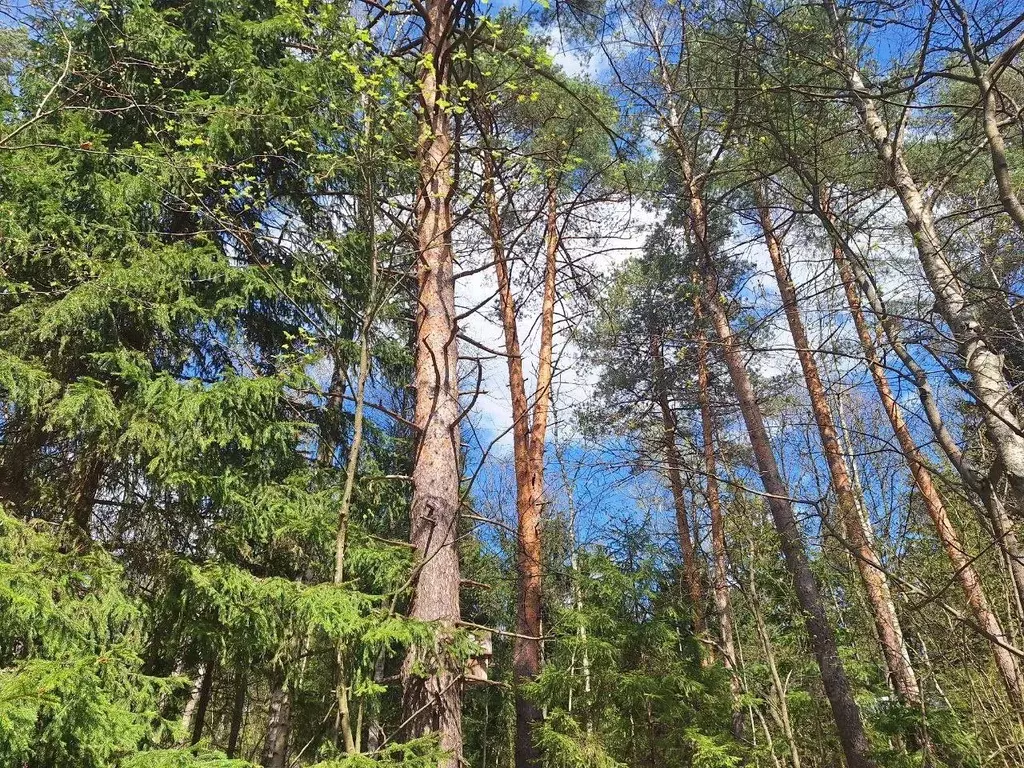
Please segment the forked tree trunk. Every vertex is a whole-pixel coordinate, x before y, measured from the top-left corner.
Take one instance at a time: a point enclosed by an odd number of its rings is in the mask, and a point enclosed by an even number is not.
[[[512,405],[514,458],[517,490],[517,569],[518,583],[516,636],[513,643],[513,668],[516,684],[516,722],[515,759],[517,768],[532,768],[540,764],[540,755],[533,741],[533,727],[543,717],[539,707],[522,692],[521,684],[535,679],[541,671],[542,553],[540,526],[544,500],[544,453],[553,375],[553,340],[557,258],[560,237],[557,214],[557,184],[549,180],[546,197],[545,260],[537,386],[531,411],[527,398],[521,351],[516,322],[517,314],[501,225],[493,161],[488,152],[484,153],[484,191],[498,290]]]
[[[652,333],[650,340],[650,352],[652,360],[652,376],[655,399],[658,403],[662,424],[662,449],[665,460],[665,473],[668,478],[673,501],[677,531],[682,559],[683,582],[691,604],[695,633],[699,636],[706,633],[703,592],[692,533],[684,495],[684,485],[681,473],[681,460],[677,444],[676,418],[671,406],[665,369],[663,338],[659,333]]]
[[[899,404],[892,390],[863,313],[854,277],[842,249],[833,240],[832,253],[843,287],[847,302],[872,378],[901,450],[941,544],[949,559],[974,620],[992,637],[1005,642],[1009,640],[987,600],[981,579],[974,566],[972,557],[965,551],[958,534],[900,410]],[[1024,685],[1017,662],[1012,653],[997,642],[989,642],[999,672],[1012,704],[1019,710],[1024,709]]]
[[[540,637],[542,633],[542,554],[539,528],[544,499],[544,465],[546,432],[549,414],[553,371],[553,332],[556,282],[556,261],[559,239],[557,212],[557,187],[550,180],[546,198],[547,212],[545,240],[546,252],[541,318],[541,338],[538,356],[538,372],[528,444],[527,500],[531,506],[522,508],[518,523],[518,544],[519,598],[517,608],[517,636],[514,643],[514,672],[519,683],[533,679],[541,672],[542,652]],[[533,726],[541,719],[542,713],[535,703],[523,695],[521,688],[517,687],[516,703],[517,721],[515,753],[517,768],[532,768],[540,764],[540,756],[533,739]]]
[[[718,486],[714,418],[711,410],[707,339],[703,328],[698,325],[697,338],[697,370],[698,398],[701,416],[705,479],[705,495],[710,515],[712,551],[712,590],[719,628],[719,643],[725,667],[730,673],[730,688],[734,705],[732,724],[732,732],[735,738],[742,739],[744,727],[743,714],[738,702],[742,692],[738,661],[734,642],[733,615],[727,577],[728,571],[724,523]],[[699,299],[695,304],[695,314],[699,325],[703,316]]]
[[[762,189],[759,185],[755,191],[760,223],[805,382],[822,449],[830,474],[845,535],[864,588],[887,670],[890,684],[903,703],[916,710],[920,708],[920,687],[911,663],[887,578],[860,513],[856,497],[839,441],[833,416],[799,309],[796,288],[783,258],[782,243],[776,231]]]
[[[457,768],[462,760],[461,664],[445,650],[445,635],[453,632],[460,617],[460,565],[456,546],[460,504],[458,362],[452,245],[452,136],[444,99],[450,79],[451,51],[456,12],[451,0],[425,0],[419,79],[419,137],[417,151],[419,182],[416,198],[417,228],[417,293],[414,421],[418,437],[412,472],[411,539],[418,560],[410,616],[417,620],[435,622],[439,629],[434,648],[410,648],[402,667],[403,707],[409,737],[436,734],[448,755],[443,768]]]

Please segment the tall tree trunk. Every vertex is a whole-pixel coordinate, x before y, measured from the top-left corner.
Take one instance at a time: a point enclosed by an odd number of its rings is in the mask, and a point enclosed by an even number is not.
[[[742,692],[738,661],[734,643],[733,614],[728,583],[728,571],[724,522],[718,486],[714,418],[711,410],[707,339],[702,324],[702,314],[699,298],[695,303],[695,314],[698,322],[697,341],[697,369],[698,399],[701,417],[705,480],[705,497],[708,505],[710,516],[712,551],[712,589],[719,630],[719,642],[726,669],[730,672],[730,688],[734,704],[732,731],[737,740],[742,738],[744,728],[743,713],[738,703]]]
[[[839,656],[837,641],[829,621],[816,579],[812,573],[786,485],[779,470],[752,383],[731,328],[720,296],[717,270],[708,245],[706,217],[702,195],[685,158],[681,158],[689,195],[691,228],[700,253],[705,282],[702,300],[717,335],[749,436],[754,455],[784,556],[804,618],[810,641],[820,671],[825,692],[829,700],[848,768],[870,768],[874,766],[860,713]]]
[[[403,707],[410,737],[436,733],[449,756],[442,764],[447,768],[456,768],[462,760],[461,691],[461,664],[444,649],[445,635],[453,631],[460,618],[460,565],[456,546],[460,504],[458,356],[452,245],[452,156],[454,149],[445,98],[450,78],[452,40],[456,18],[452,0],[425,0],[419,79],[419,137],[417,151],[419,182],[416,198],[417,226],[417,295],[414,423],[417,429],[417,444],[412,475],[411,525],[410,538],[418,559],[410,616],[416,620],[436,622],[440,630],[433,649],[411,648],[402,667]]]
[[[701,299],[716,333],[746,427],[769,507],[798,601],[804,613],[805,624],[833,715],[848,768],[874,768],[870,747],[857,703],[839,656],[837,641],[829,621],[817,583],[810,566],[786,486],[774,457],[762,413],[721,299],[718,274],[709,239],[708,222],[702,185],[695,172],[690,152],[675,105],[675,95],[659,39],[655,39],[662,82],[670,105],[667,121],[668,137],[675,151],[688,204],[688,228],[704,274]]]
[[[878,354],[861,307],[860,298],[851,269],[839,245],[833,244],[832,253],[843,287],[849,309],[874,383],[907,465],[940,541],[953,567],[954,575],[962,590],[974,620],[992,637],[1002,640],[1008,640],[995,614],[990,608],[982,583],[971,558],[964,549],[959,536],[905,421]],[[1014,655],[997,642],[990,642],[991,648],[998,669],[1011,701],[1019,709],[1024,709],[1024,684]]]
[[[680,469],[681,461],[677,444],[676,418],[671,406],[665,367],[663,338],[659,332],[651,333],[650,348],[654,394],[659,407],[662,423],[662,448],[665,459],[665,472],[668,478],[673,502],[683,569],[683,582],[691,602],[695,634],[704,635],[706,631],[703,593],[693,538],[684,496],[684,485]]]
[[[233,699],[226,754],[229,759],[234,758],[238,751],[239,739],[243,723],[247,688],[247,676],[244,670],[236,674],[234,697]]]
[[[198,697],[195,708],[192,714],[192,725],[190,739],[190,745],[198,744],[202,737],[203,728],[212,693],[213,674],[215,663],[211,661],[206,663],[198,693]]]
[[[947,429],[926,372],[900,338],[899,330],[891,320],[876,287],[847,240],[840,231],[830,205],[828,190],[821,187],[812,187],[812,205],[816,214],[828,233],[834,249],[841,256],[849,278],[856,283],[882,328],[887,342],[910,373],[915,383],[924,413],[938,444],[960,476],[966,488],[976,494],[983,504],[997,544],[1005,555],[1010,567],[1012,587],[1016,589],[1018,603],[1024,604],[1024,551],[1004,505],[987,474],[972,465],[964,455]]]
[[[920,707],[920,687],[911,663],[887,578],[859,511],[856,497],[839,441],[833,416],[799,309],[796,288],[784,260],[781,241],[773,223],[763,189],[759,184],[755,189],[759,217],[765,241],[807,389],[824,456],[829,469],[846,538],[867,596],[868,604],[886,665],[890,684],[903,703],[916,710]]]
[[[934,294],[939,312],[955,337],[972,383],[972,391],[982,412],[987,433],[999,456],[1018,501],[1024,505],[1024,433],[1015,411],[1016,399],[1003,370],[1003,357],[988,341],[985,328],[966,292],[966,288],[947,260],[931,206],[924,198],[910,168],[900,136],[891,136],[870,95],[847,43],[845,24],[834,1],[828,0],[825,5],[831,20],[837,60],[847,81],[848,90],[860,116],[861,122],[886,172],[888,183],[898,196],[924,273]]]
[[[531,506],[522,508],[518,523],[518,541],[519,599],[517,609],[517,636],[514,643],[514,671],[519,682],[532,680],[540,673],[542,662],[541,636],[542,632],[542,548],[539,528],[544,499],[544,471],[546,432],[550,407],[553,372],[553,340],[557,253],[560,243],[557,214],[557,184],[552,178],[547,189],[546,252],[541,318],[541,338],[538,356],[538,377],[534,399],[528,446],[527,500]],[[532,768],[540,764],[540,756],[533,739],[532,728],[543,717],[540,709],[517,688],[516,705],[517,713],[516,768]]]
[[[539,756],[533,745],[531,729],[540,716],[538,708],[521,693],[520,683],[531,680],[540,670],[540,658],[539,631],[530,631],[527,626],[539,626],[540,606],[539,538],[537,526],[539,519],[538,501],[533,495],[530,417],[517,324],[517,310],[512,292],[510,272],[506,255],[496,185],[494,162],[490,152],[484,151],[484,186],[490,238],[497,280],[512,409],[514,463],[517,491],[516,499],[517,519],[517,635],[513,643],[513,671],[516,685],[515,696],[516,718],[515,757],[517,767],[536,765]]]
[[[291,714],[291,695],[286,677],[283,672],[277,672],[272,680],[272,684],[268,712],[268,722],[261,762],[263,768],[286,768]]]
[[[517,327],[517,313],[503,237],[496,184],[496,171],[491,153],[484,151],[484,195],[497,282],[512,407],[514,460],[517,489],[517,633],[513,643],[513,668],[516,684],[516,715],[515,759],[517,768],[531,768],[540,764],[540,755],[533,741],[533,727],[542,717],[542,711],[522,691],[521,685],[536,678],[542,667],[541,633],[542,597],[542,552],[540,526],[544,500],[544,455],[553,373],[553,337],[558,248],[560,244],[557,213],[557,185],[554,179],[549,180],[545,198],[546,213],[544,285],[541,312],[541,336],[538,360],[538,379],[531,413],[527,398],[521,348]]]

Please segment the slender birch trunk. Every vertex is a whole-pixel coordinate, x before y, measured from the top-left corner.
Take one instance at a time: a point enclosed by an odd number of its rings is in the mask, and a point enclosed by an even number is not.
[[[1008,638],[990,607],[981,579],[963,545],[930,473],[904,419],[899,405],[890,385],[863,313],[854,277],[842,249],[833,241],[832,255],[840,276],[849,309],[874,383],[907,465],[940,541],[954,570],[954,575],[964,595],[974,620],[991,636],[1008,642]],[[1016,660],[1011,652],[997,642],[990,642],[994,659],[1011,702],[1019,709],[1024,709],[1024,683]]]
[[[198,742],[198,736],[193,742],[197,729],[201,738],[202,723],[197,727],[195,723],[197,713],[205,715],[212,684],[212,666],[210,662],[203,662],[198,675],[193,682],[188,700],[184,708],[181,720],[182,730],[191,745]]]
[[[825,6],[830,18],[836,43],[835,54],[863,126],[887,175],[887,182],[899,198],[924,273],[934,294],[939,312],[955,337],[972,383],[972,391],[982,411],[987,433],[1000,458],[1005,472],[1018,499],[1024,502],[1024,432],[1015,412],[1016,400],[1003,370],[1003,357],[991,344],[963,283],[946,258],[943,241],[938,231],[931,206],[925,199],[907,161],[901,135],[891,136],[870,95],[847,43],[845,26],[834,0],[828,0]]]
[[[976,494],[983,504],[997,544],[1009,562],[1011,586],[1016,590],[1017,602],[1024,605],[1024,551],[1005,507],[987,475],[969,463],[947,429],[926,372],[903,342],[895,325],[889,316],[879,292],[850,245],[840,232],[825,189],[815,188],[812,203],[816,214],[828,233],[835,252],[841,257],[849,278],[860,288],[857,305],[860,310],[860,294],[865,299],[878,320],[888,344],[912,376],[927,420],[938,444],[960,476],[966,488]]]
[[[566,472],[564,459],[558,448],[558,438],[556,429],[555,441],[557,458],[563,485],[565,489],[569,519],[568,526],[570,561],[570,568],[572,576],[572,593],[574,609],[581,616],[584,607],[582,587],[580,581],[581,577],[577,547],[576,531],[577,511],[573,489],[573,483]],[[584,702],[585,706],[590,706],[591,682],[591,664],[588,646],[588,634],[585,622],[580,621],[577,631],[577,636],[582,648],[582,667]],[[583,714],[587,735],[593,734],[593,719],[589,710]]]
[[[287,758],[291,713],[291,695],[286,677],[283,671],[278,671],[273,679],[268,710],[268,723],[263,750],[261,764],[264,768],[286,768]]]

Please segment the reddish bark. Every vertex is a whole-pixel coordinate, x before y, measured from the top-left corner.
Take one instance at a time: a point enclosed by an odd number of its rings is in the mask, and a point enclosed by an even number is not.
[[[662,448],[665,460],[665,472],[668,478],[673,501],[683,568],[683,582],[691,603],[696,634],[703,635],[706,631],[703,592],[692,534],[684,496],[684,486],[680,469],[681,459],[678,451],[676,421],[671,405],[665,371],[663,340],[660,334],[652,333],[650,341],[650,352],[652,360],[652,375],[655,398],[659,407],[662,423]]]
[[[514,461],[517,487],[517,570],[518,582],[516,635],[513,646],[513,670],[516,683],[516,720],[515,759],[517,768],[531,768],[540,764],[540,755],[533,741],[532,729],[543,715],[537,705],[522,693],[521,683],[535,679],[541,670],[542,558],[540,523],[544,500],[544,450],[550,404],[553,369],[553,342],[557,257],[560,237],[557,214],[557,188],[553,181],[548,186],[546,198],[545,264],[541,319],[541,340],[538,361],[538,379],[531,413],[527,398],[520,343],[516,323],[517,314],[503,238],[495,185],[495,171],[491,157],[485,154],[484,165],[486,206],[496,273],[512,404]]]
[[[769,507],[798,601],[803,612],[811,646],[818,664],[825,692],[831,707],[848,768],[873,768],[875,764],[870,755],[870,748],[857,703],[839,656],[837,641],[827,615],[817,582],[811,570],[786,486],[779,470],[752,382],[731,329],[720,294],[717,270],[708,240],[707,218],[700,184],[695,179],[684,145],[677,147],[689,204],[688,218],[691,235],[700,255],[704,278],[703,303],[720,343],[722,352],[746,427]]]
[[[974,567],[973,560],[964,549],[959,536],[929,471],[911,434],[890,385],[863,312],[854,276],[840,246],[833,241],[832,255],[842,283],[851,315],[874,383],[907,465],[940,541],[953,567],[955,577],[963,593],[974,620],[990,637],[1009,642],[1008,638],[990,607],[979,575]],[[1019,710],[1024,708],[1024,682],[1014,655],[997,642],[992,642],[991,647],[996,664],[1011,701]],[[827,200],[823,206],[827,216]]]
[[[799,309],[796,288],[783,258],[782,243],[776,231],[762,189],[755,190],[761,226],[806,385],[823,452],[830,474],[845,537],[864,587],[891,686],[903,702],[916,710],[920,705],[920,688],[908,654],[901,626],[895,610],[887,577],[872,543],[870,534],[861,515],[835,427],[835,423]]]
[[[733,615],[727,577],[728,573],[724,524],[717,478],[717,463],[714,442],[715,433],[713,416],[710,403],[710,395],[707,340],[703,328],[699,328],[697,334],[697,371],[698,399],[701,416],[705,479],[705,495],[710,515],[713,564],[712,569],[712,590],[719,628],[719,642],[724,664],[730,675],[730,689],[735,704],[741,693],[741,684],[734,642]],[[733,713],[732,732],[737,739],[741,738],[744,728],[742,711],[736,706]],[[695,304],[695,313],[699,324],[703,315],[699,299]]]

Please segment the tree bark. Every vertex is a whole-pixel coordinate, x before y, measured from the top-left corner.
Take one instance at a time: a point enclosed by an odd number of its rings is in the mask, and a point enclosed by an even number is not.
[[[836,638],[829,621],[817,582],[811,570],[786,486],[779,470],[752,383],[729,323],[719,290],[717,270],[708,247],[706,219],[703,200],[686,159],[680,158],[688,188],[690,206],[689,217],[694,239],[698,246],[705,282],[702,300],[717,335],[749,436],[755,459],[784,556],[804,618],[810,641],[820,672],[825,692],[831,707],[848,768],[873,768],[874,764],[858,706],[839,656]]]
[[[831,208],[827,189],[817,187],[812,190],[812,204],[816,214],[828,233],[835,252],[839,254],[851,280],[860,288],[857,307],[861,307],[859,300],[861,294],[877,318],[888,343],[913,378],[926,418],[938,444],[960,476],[966,488],[976,494],[983,504],[997,544],[1003,552],[1010,566],[1011,586],[1016,589],[1018,601],[1024,605],[1024,552],[1005,507],[987,475],[969,463],[947,429],[926,372],[900,338],[899,331],[892,321],[874,284],[847,240],[842,236]]]
[[[702,314],[699,298],[695,303],[695,314],[698,322],[697,341],[697,369],[698,399],[701,416],[705,479],[705,494],[710,516],[712,551],[712,584],[713,596],[719,628],[719,642],[725,667],[730,672],[730,689],[734,704],[732,723],[732,732],[735,738],[742,739],[744,728],[743,714],[738,704],[742,691],[738,662],[734,642],[734,620],[728,583],[728,571],[724,522],[718,486],[714,418],[711,410],[707,339],[702,326]]]
[[[419,182],[416,198],[417,230],[417,294],[414,422],[418,431],[412,478],[411,524],[410,539],[418,559],[410,617],[435,623],[439,633],[432,649],[411,648],[402,666],[403,706],[409,737],[437,734],[448,757],[441,763],[446,768],[456,768],[462,760],[461,689],[462,664],[443,647],[460,618],[460,567],[456,545],[460,503],[458,363],[452,244],[452,156],[454,149],[444,98],[450,79],[452,37],[456,13],[452,0],[425,0],[419,79],[419,137],[417,151]]]
[[[545,423],[541,427],[540,467],[534,465],[537,458],[532,448],[538,411],[549,397],[554,295],[554,250],[557,246],[557,223],[553,194],[547,195],[545,288],[542,309],[542,333],[537,397],[532,421],[527,396],[517,324],[517,312],[505,248],[496,187],[496,173],[492,156],[485,149],[484,162],[484,195],[497,280],[513,418],[513,446],[517,493],[517,634],[513,642],[513,670],[516,686],[516,722],[515,755],[516,766],[523,768],[539,765],[540,755],[533,744],[532,726],[542,718],[539,708],[521,692],[521,684],[535,678],[541,669],[540,630],[542,588],[540,522],[543,500],[543,446]],[[542,381],[546,376],[547,388],[541,390]]]
[[[712,276],[705,299],[706,308],[718,335],[751,442],[755,458],[766,494],[766,500],[779,535],[785,561],[792,577],[797,597],[803,611],[807,630],[836,723],[839,736],[849,768],[870,768],[874,765],[858,707],[839,657],[837,641],[828,619],[818,586],[810,567],[785,484],[779,472],[749,374],[746,370],[717,292],[717,280]]]
[[[847,45],[844,24],[834,0],[828,0],[826,6],[833,28],[836,58],[847,81],[848,90],[859,114],[861,122],[886,172],[888,185],[895,191],[903,208],[922,268],[934,295],[939,312],[956,340],[972,383],[972,391],[982,412],[987,433],[999,456],[1018,502],[1024,503],[1024,433],[1015,411],[1016,400],[1003,368],[1003,357],[988,341],[984,328],[968,296],[964,285],[947,260],[931,207],[925,200],[908,164],[900,137],[891,136],[870,95]]]
[[[82,544],[86,544],[92,540],[91,534],[95,501],[108,463],[97,453],[86,453],[83,457],[76,459],[72,479],[72,490],[69,503],[68,518],[73,524],[73,534]]]
[[[875,764],[870,755],[870,747],[857,703],[839,656],[836,637],[829,622],[816,580],[810,566],[788,493],[772,451],[769,438],[753,386],[728,320],[720,293],[718,276],[709,239],[708,224],[701,180],[695,174],[690,152],[675,105],[675,96],[659,40],[655,40],[662,80],[669,105],[667,122],[668,136],[678,161],[688,207],[687,216],[688,228],[704,274],[701,298],[721,345],[721,349],[749,436],[755,459],[784,556],[804,618],[811,646],[817,661],[826,695],[829,701],[848,768],[874,768]]]
[[[204,723],[212,692],[214,661],[206,662],[198,693],[198,697],[195,708],[192,714],[192,724],[190,740],[191,745],[198,744],[202,737]]]
[[[958,19],[964,51],[971,66],[980,101],[980,118],[988,147],[999,198],[1004,209],[1017,226],[1024,232],[1024,207],[1017,196],[1010,173],[1006,146],[999,125],[996,80],[1024,46],[1024,34],[1018,36],[990,66],[985,67],[980,60],[970,35],[970,21],[964,7],[955,0],[951,0],[950,5]]]
[[[521,354],[515,322],[515,310],[503,248],[495,263],[504,268],[499,281],[514,418],[516,422],[514,433],[518,493],[517,564],[518,576],[517,633],[513,645],[513,668],[516,681],[516,705],[517,721],[515,747],[516,768],[533,768],[540,764],[540,755],[533,741],[533,726],[543,718],[540,708],[522,692],[521,684],[536,678],[542,668],[542,553],[540,523],[544,500],[544,468],[546,433],[550,406],[553,371],[553,337],[558,248],[560,244],[557,213],[557,185],[553,177],[548,183],[546,196],[545,253],[544,285],[541,312],[541,337],[538,358],[538,376],[531,415],[527,413]]]
[[[226,753],[227,757],[231,759],[237,755],[239,739],[243,723],[246,696],[247,690],[246,684],[247,676],[243,670],[236,677],[234,694]]]
[[[920,708],[920,686],[911,663],[887,578],[859,511],[856,497],[836,431],[834,419],[799,309],[796,288],[783,257],[782,242],[775,229],[762,187],[758,186],[755,191],[760,223],[805,382],[822,449],[830,474],[845,535],[863,585],[888,674],[889,683],[903,703],[916,710]]]
[[[289,687],[284,672],[275,674],[272,684],[268,712],[268,724],[265,738],[261,764],[265,768],[284,768],[287,764],[287,756],[290,726],[291,708],[291,699]]]
[[[676,418],[671,406],[666,378],[663,339],[660,333],[652,333],[650,340],[650,352],[652,360],[652,376],[655,398],[659,407],[662,423],[662,448],[665,458],[665,472],[668,478],[673,502],[680,549],[682,557],[683,583],[690,599],[694,625],[696,635],[705,635],[706,629],[703,592],[692,533],[685,501],[684,486],[680,469],[681,461],[677,444]]]
[[[843,287],[847,302],[872,378],[904,457],[941,544],[953,567],[955,577],[963,593],[975,621],[992,637],[1010,641],[990,607],[979,575],[974,567],[972,558],[967,554],[930,473],[904,419],[881,362],[861,307],[860,298],[851,269],[838,245],[833,244],[832,253]],[[1017,709],[1024,709],[1024,685],[1017,662],[1012,653],[997,643],[990,642],[994,659],[1011,702]]]

